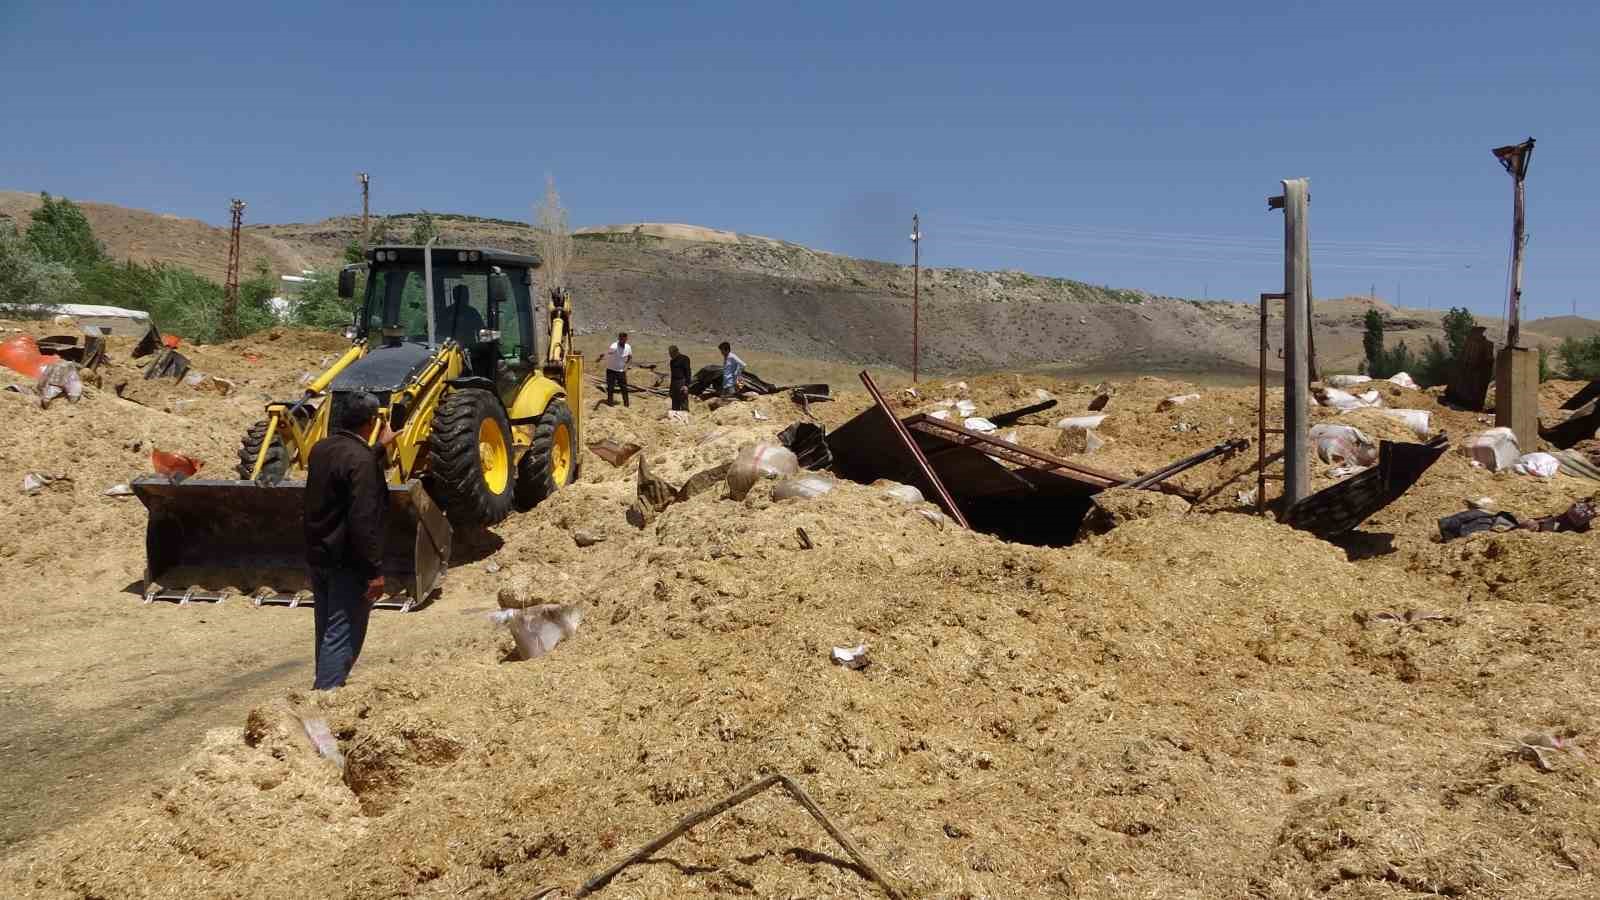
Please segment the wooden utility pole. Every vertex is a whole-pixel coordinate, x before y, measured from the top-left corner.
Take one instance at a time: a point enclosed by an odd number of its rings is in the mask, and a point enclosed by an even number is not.
[[[1511,428],[1516,434],[1519,446],[1526,449],[1534,448],[1538,439],[1537,410],[1538,370],[1536,353],[1520,345],[1520,328],[1523,255],[1525,242],[1524,183],[1535,141],[1531,137],[1522,143],[1496,148],[1493,153],[1514,181],[1513,240],[1509,300],[1505,343],[1496,362],[1496,426]]]
[[[1524,182],[1535,141],[1531,136],[1524,143],[1496,148],[1493,153],[1514,180],[1513,238],[1511,282],[1506,340],[1506,347],[1520,347],[1520,308],[1524,244],[1525,246]]]
[[[358,180],[361,186],[362,196],[362,247],[364,251],[369,248],[370,242],[369,217],[369,174],[361,171],[358,175]]]
[[[919,295],[920,271],[920,243],[921,237],[918,214],[914,214],[912,231],[910,237],[914,250],[914,276],[912,348],[913,352],[912,367],[914,384],[919,378],[919,313],[920,299]]]
[[[1310,480],[1308,445],[1309,334],[1310,330],[1308,215],[1309,195],[1307,178],[1282,180],[1284,194],[1268,199],[1269,208],[1283,209],[1285,225],[1284,260],[1285,334],[1284,345],[1285,377],[1284,437],[1285,445],[1284,512],[1308,495]]]
[[[238,307],[240,252],[242,215],[246,205],[241,199],[230,200],[231,230],[228,261],[225,279],[225,294],[223,314],[223,328],[228,337],[239,336]]]

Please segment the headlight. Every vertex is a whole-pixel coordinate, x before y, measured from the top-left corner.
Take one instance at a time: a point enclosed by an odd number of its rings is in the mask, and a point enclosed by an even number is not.
[[[470,254],[470,259],[474,262],[479,261],[481,254],[477,251],[472,251]]]
[[[469,255],[466,251],[458,251],[457,256],[458,262],[464,262],[468,261]]]

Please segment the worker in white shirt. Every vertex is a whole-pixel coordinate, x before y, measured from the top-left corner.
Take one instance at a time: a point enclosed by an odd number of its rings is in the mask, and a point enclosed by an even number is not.
[[[633,352],[626,332],[618,334],[617,341],[610,345],[605,356],[606,373],[607,405],[615,406],[614,391],[620,388],[624,406],[629,406],[629,395],[626,371]]]

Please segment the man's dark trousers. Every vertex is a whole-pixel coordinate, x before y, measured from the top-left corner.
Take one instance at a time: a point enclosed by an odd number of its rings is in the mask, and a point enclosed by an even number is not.
[[[342,686],[362,649],[371,611],[370,603],[366,599],[367,581],[360,573],[349,569],[312,569],[316,639],[314,690],[327,690]]]
[[[620,387],[624,407],[629,406],[629,390],[625,371],[617,371],[607,368],[606,373],[607,399],[608,405],[614,405],[614,390]]]

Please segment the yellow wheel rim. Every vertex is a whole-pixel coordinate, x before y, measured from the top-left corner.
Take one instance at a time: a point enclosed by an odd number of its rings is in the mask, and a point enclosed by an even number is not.
[[[491,493],[500,494],[506,490],[510,475],[509,455],[504,434],[493,418],[487,418],[481,422],[478,435],[478,448],[483,478]]]
[[[571,446],[570,428],[564,423],[556,425],[553,435],[553,444],[551,450],[551,478],[557,486],[566,485],[571,475],[573,456]]]

